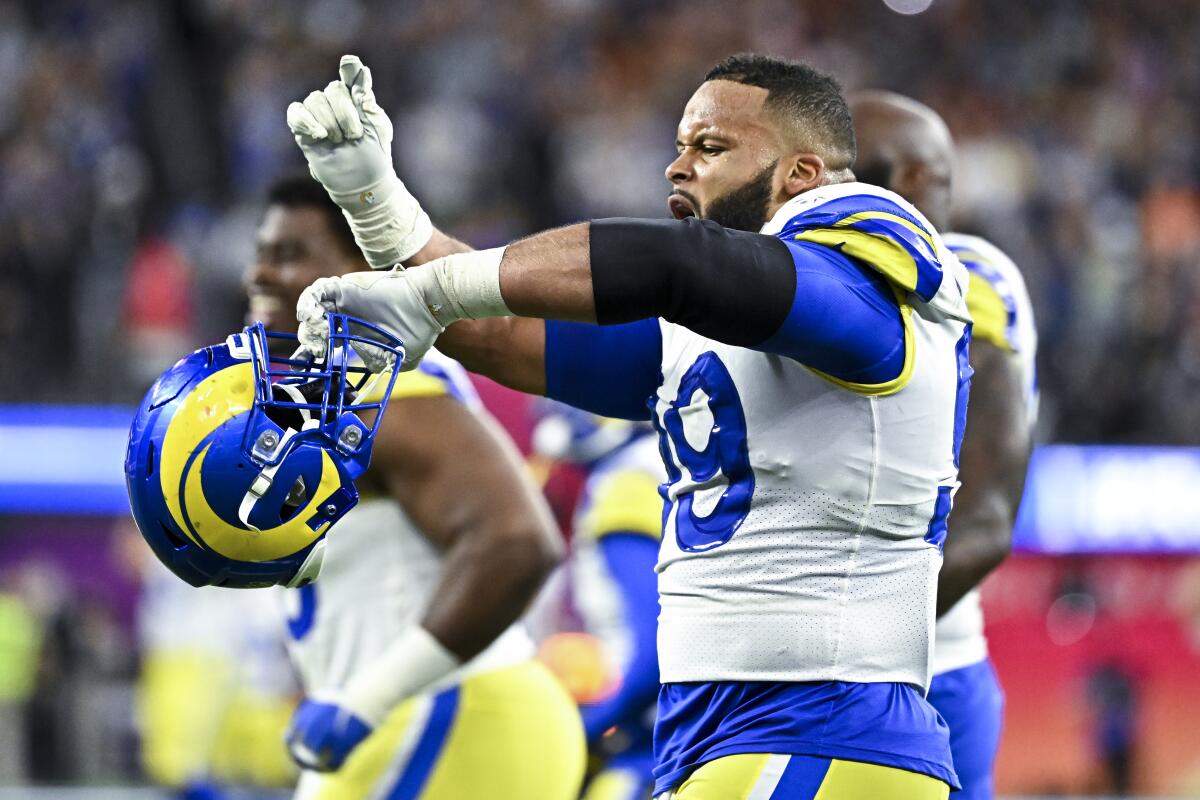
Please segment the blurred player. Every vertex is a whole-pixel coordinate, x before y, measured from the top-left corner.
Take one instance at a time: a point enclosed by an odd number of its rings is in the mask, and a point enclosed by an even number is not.
[[[575,796],[582,778],[584,753],[578,713],[550,672],[532,658],[534,646],[516,622],[559,555],[558,535],[510,443],[482,407],[462,368],[433,352],[420,369],[400,376],[375,442],[370,470],[357,482],[363,499],[331,532],[319,581],[288,593],[290,650],[310,701],[298,711],[289,741],[300,764],[335,772],[304,771],[297,798],[418,798],[432,800],[483,797],[516,800],[566,800]],[[317,184],[306,178],[276,184],[258,232],[257,255],[246,276],[251,317],[278,331],[296,327],[291,311],[302,288],[320,275],[340,274],[366,268],[340,213]],[[420,680],[431,687],[406,700],[390,685]],[[431,649],[424,664],[402,663],[389,654],[399,645],[402,659]]]
[[[656,645],[658,607],[655,570],[661,535],[662,501],[657,489],[664,479],[656,438],[650,425],[598,417],[561,404],[546,402],[532,437],[538,454],[583,466],[589,473],[574,517],[572,549],[568,562],[570,595],[586,632],[599,638],[607,661],[615,668],[616,676],[602,696],[580,705],[590,750],[604,760],[602,769],[589,784],[584,800],[638,800],[651,795],[653,762],[652,737],[659,678]]]
[[[960,476],[963,485],[957,497],[939,578],[933,678],[928,698],[950,726],[952,753],[965,800],[992,798],[992,767],[1000,737],[1003,696],[988,654],[977,584],[1007,556],[1030,453],[1038,400],[1035,377],[1036,335],[1031,305],[1019,270],[997,247],[978,237],[948,232],[942,237],[971,273],[967,300],[974,322],[970,359],[974,372],[970,413],[961,453]],[[953,144],[944,122],[933,110],[906,97],[886,92],[861,92],[852,98],[851,107],[858,139],[859,157],[855,172],[861,178],[887,187],[908,199],[940,230],[950,222]]]
[[[219,800],[228,796],[230,787],[285,787],[293,784],[297,772],[280,743],[294,707],[295,688],[287,662],[275,604],[267,593],[230,591],[209,587],[197,589],[182,582],[149,554],[138,535],[136,553],[143,584],[137,613],[141,666],[137,689],[137,709],[143,767],[148,777],[157,784],[175,789],[182,800]]]
[[[297,311],[306,347],[324,352],[323,314],[336,307],[395,330],[405,342],[407,369],[448,325],[440,344],[474,368],[513,387],[550,396],[598,414],[654,422],[668,479],[659,570],[661,687],[655,735],[655,792],[676,800],[731,798],[941,798],[956,784],[945,724],[925,700],[941,545],[954,489],[969,377],[966,273],[919,211],[892,192],[853,182],[854,136],[848,108],[835,81],[805,65],[743,55],[717,64],[688,102],[678,129],[678,158],[667,168],[673,221],[605,220],[570,226],[494,250],[473,252],[437,232],[392,171],[390,124],[373,99],[369,75],[354,56],[342,59],[341,80],[289,107],[288,122],[313,172],[343,209],[371,266],[432,261],[420,268],[318,281],[302,295]]]

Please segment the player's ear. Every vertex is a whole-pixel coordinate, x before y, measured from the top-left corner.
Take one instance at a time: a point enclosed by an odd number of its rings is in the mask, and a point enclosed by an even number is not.
[[[823,159],[818,155],[810,153],[797,153],[785,158],[784,163],[786,170],[783,177],[783,190],[790,198],[821,185],[825,175],[826,169]]]

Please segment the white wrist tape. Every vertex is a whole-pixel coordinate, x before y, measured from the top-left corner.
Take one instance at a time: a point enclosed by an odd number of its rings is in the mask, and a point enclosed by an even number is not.
[[[436,683],[460,667],[461,662],[424,628],[414,624],[385,650],[383,654],[349,680],[341,695],[342,705],[365,720],[376,728],[398,704]]]
[[[499,248],[454,254],[406,271],[406,278],[416,281],[430,310],[440,325],[447,326],[458,320],[514,315],[501,295],[499,271],[505,248]]]
[[[429,216],[394,173],[373,187],[354,193],[330,193],[332,198],[342,209],[350,225],[356,241],[370,265],[376,269],[386,269],[400,263],[414,255],[426,245],[432,236],[433,228]]]

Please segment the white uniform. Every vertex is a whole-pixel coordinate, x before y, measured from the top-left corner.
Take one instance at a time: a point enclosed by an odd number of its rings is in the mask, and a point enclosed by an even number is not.
[[[1014,352],[1018,360],[1029,427],[1035,426],[1038,407],[1038,394],[1035,368],[1037,336],[1031,302],[1019,269],[1003,252],[982,238],[958,233],[944,234],[944,241],[971,273],[968,304],[975,321],[973,337]],[[988,656],[978,588],[969,592],[937,621],[934,654],[934,675],[941,674],[981,662]]]
[[[370,800],[406,796],[419,800],[456,800],[463,797],[494,797],[498,800],[568,800],[575,795],[583,773],[585,753],[582,731],[574,704],[547,670],[533,659],[534,645],[519,621],[474,659],[437,684],[397,706],[335,773],[302,772],[295,800]],[[288,593],[291,656],[310,697],[335,692],[425,614],[441,576],[444,560],[393,499],[365,497],[329,533],[323,570],[316,583]],[[460,365],[431,350],[417,370],[400,374],[391,393],[393,398],[450,395],[480,414],[486,413]]]
[[[723,344],[661,320],[664,376],[653,411],[668,460],[670,501],[659,565],[661,605],[659,651],[662,682],[725,681],[803,681],[894,682],[926,687],[929,677],[937,575],[941,562],[939,537],[957,480],[955,445],[960,376],[964,377],[967,273],[916,209],[893,192],[854,183],[821,188],[791,199],[762,230],[770,235],[796,228],[795,238],[843,249],[886,275],[902,301],[909,348],[901,377],[880,386],[851,386],[816,372],[789,358]],[[882,236],[844,227],[861,221],[897,226],[920,238],[941,264],[940,272]],[[873,204],[893,211],[862,211]]]
[[[408,518],[399,504],[390,498],[365,497],[328,534],[324,564],[318,581],[300,589],[285,591],[290,634],[289,651],[307,693],[314,696],[340,689],[352,675],[376,658],[426,612],[441,574],[442,556]],[[417,372],[401,374],[392,397],[419,394],[450,394],[483,413],[478,397],[460,365],[432,350]],[[533,657],[533,644],[518,622],[468,664],[442,682],[442,686],[458,682],[467,675],[514,664]]]

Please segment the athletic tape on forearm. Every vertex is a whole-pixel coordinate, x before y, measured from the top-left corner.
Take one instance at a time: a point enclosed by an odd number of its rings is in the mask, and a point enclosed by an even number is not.
[[[417,625],[407,630],[376,659],[349,680],[342,693],[342,705],[372,725],[377,727],[398,704],[438,682],[460,667],[462,663],[423,627]]]
[[[369,264],[376,269],[390,268],[413,256],[425,246],[432,236],[433,228],[429,216],[400,180],[394,176],[370,189],[352,194],[331,193],[331,197],[341,208],[349,223],[356,241]]]
[[[506,247],[454,254],[405,272],[405,277],[417,283],[428,306],[439,323],[445,327],[461,319],[475,319],[514,315],[503,299],[500,289],[500,266]]]

